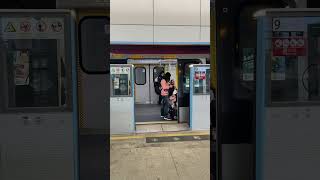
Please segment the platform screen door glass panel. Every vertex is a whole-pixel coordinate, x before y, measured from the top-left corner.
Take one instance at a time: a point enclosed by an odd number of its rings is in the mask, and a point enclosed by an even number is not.
[[[156,79],[160,74],[162,72],[164,72],[164,67],[158,66],[157,66],[153,68],[153,81],[154,83]]]
[[[209,94],[210,92],[210,69],[204,68],[197,68],[196,66],[194,74],[194,82],[193,86],[194,90],[194,94],[199,95]]]
[[[1,58],[1,64],[5,70],[4,76],[6,87],[6,103],[8,108],[17,108],[54,107],[66,107],[69,101],[67,97],[69,92],[67,89],[67,76],[66,67],[69,66],[65,59],[64,22],[64,18],[38,17],[14,18],[1,17],[2,27],[0,37],[0,55],[5,58]]]
[[[291,32],[273,32],[272,45],[272,50],[269,62],[269,74],[271,90],[270,93],[271,102],[274,103],[296,102],[301,103],[319,101],[320,99],[320,61],[319,63],[320,55],[320,30],[319,32],[320,25],[308,25],[308,32],[303,31],[299,32],[289,31]],[[288,47],[283,47],[286,43],[290,43]],[[294,42],[298,46],[291,47]],[[307,38],[305,37],[307,32]]]
[[[183,92],[185,93],[189,93],[190,89],[190,69],[189,67],[191,63],[187,63],[186,65],[185,63],[184,69],[185,73],[183,75]]]
[[[131,96],[132,95],[131,88],[131,80],[130,71],[130,67],[111,67],[111,97]]]

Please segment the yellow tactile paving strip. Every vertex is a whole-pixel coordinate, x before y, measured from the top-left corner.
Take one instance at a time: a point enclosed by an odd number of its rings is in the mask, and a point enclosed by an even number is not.
[[[136,139],[142,139],[148,137],[164,137],[181,136],[193,136],[206,135],[210,135],[210,132],[208,131],[185,131],[183,132],[169,132],[151,133],[140,134],[122,135],[112,135],[110,138],[111,141],[121,140]]]

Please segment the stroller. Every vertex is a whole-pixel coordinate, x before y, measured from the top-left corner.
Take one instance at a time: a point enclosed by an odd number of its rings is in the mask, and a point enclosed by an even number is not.
[[[169,105],[170,103],[169,110],[169,114],[171,118],[172,119],[177,120],[177,90],[174,90],[172,95],[169,98]]]

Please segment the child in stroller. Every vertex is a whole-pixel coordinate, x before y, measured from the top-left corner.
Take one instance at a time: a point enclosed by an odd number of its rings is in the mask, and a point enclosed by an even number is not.
[[[173,79],[170,83],[170,87],[171,89],[172,87],[171,92],[171,94],[169,89],[169,105],[170,103],[169,110],[169,114],[171,118],[172,119],[176,120],[177,118],[177,91],[174,86],[174,82]]]

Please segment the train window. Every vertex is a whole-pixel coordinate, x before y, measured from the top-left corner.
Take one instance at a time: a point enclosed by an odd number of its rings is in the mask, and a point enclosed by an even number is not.
[[[80,53],[80,63],[82,70],[88,73],[107,73],[109,60],[109,43],[110,39],[109,26],[109,19],[106,17],[85,17],[80,21],[79,25]]]
[[[160,74],[160,73],[164,71],[164,68],[162,67],[156,66],[158,67],[154,67],[153,70],[153,81],[155,81],[155,80]]]
[[[6,60],[5,64],[7,77],[6,78],[8,86],[8,107],[11,108],[34,107],[52,107],[65,106],[67,102],[66,80],[66,65],[60,53],[63,48],[64,44],[62,40],[48,39],[13,39],[6,41]]]
[[[145,85],[146,83],[146,68],[142,67],[136,67],[135,70],[135,83],[138,85]]]

